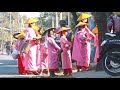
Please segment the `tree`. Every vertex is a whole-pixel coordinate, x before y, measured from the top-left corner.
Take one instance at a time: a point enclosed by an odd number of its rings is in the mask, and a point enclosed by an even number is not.
[[[94,12],[92,13],[95,19],[96,24],[98,27],[98,32],[99,42],[100,52],[102,48],[101,49],[100,45],[104,38],[104,36],[107,31],[107,17],[112,13],[110,12]],[[97,70],[102,70],[102,64],[103,63],[99,62],[96,67]]]
[[[78,20],[77,12],[71,12],[72,16],[73,14],[73,19],[76,25],[77,24],[78,24],[77,18]]]
[[[18,17],[21,17],[19,13],[20,12],[11,12],[11,25],[10,22],[10,12],[0,12],[0,27],[3,27],[1,28],[0,29],[0,45],[2,40],[4,44],[5,42],[10,40],[11,36],[10,29],[11,26],[12,30],[12,34],[14,34],[14,32],[19,32],[20,27],[19,23],[20,25],[21,18]],[[26,18],[25,16],[24,19]]]
[[[55,13],[53,12],[40,12],[40,17],[38,17],[39,21],[39,23],[38,23],[41,27],[42,32],[46,30],[47,28],[51,28],[52,26],[52,16],[55,17]]]

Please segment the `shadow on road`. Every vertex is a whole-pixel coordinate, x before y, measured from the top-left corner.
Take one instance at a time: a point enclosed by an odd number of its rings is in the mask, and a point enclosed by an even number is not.
[[[11,75],[15,74],[18,74],[17,67],[17,60],[10,60],[12,59],[11,56],[4,55],[0,55],[0,75],[6,74],[7,75],[13,74]]]

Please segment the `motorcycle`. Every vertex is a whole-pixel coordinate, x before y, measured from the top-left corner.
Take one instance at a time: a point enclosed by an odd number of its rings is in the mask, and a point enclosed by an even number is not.
[[[120,34],[110,33],[105,33],[105,41],[104,39],[100,46],[102,47],[102,49],[100,53],[100,56],[98,60],[98,64],[100,61],[102,64],[102,69],[108,74],[112,76],[116,76],[120,75]]]

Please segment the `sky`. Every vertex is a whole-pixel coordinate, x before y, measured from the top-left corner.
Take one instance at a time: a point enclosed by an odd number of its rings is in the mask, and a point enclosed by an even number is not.
[[[38,17],[39,16],[39,12],[20,12],[21,15],[25,15],[29,18],[32,17],[35,18],[33,17]]]

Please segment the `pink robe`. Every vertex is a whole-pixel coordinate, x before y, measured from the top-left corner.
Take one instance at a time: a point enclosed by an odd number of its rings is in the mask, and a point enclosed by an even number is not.
[[[41,56],[40,66],[40,70],[47,70],[48,68],[48,48],[46,44],[41,44],[40,47],[40,52],[41,54],[40,58]]]
[[[41,60],[41,53],[40,48],[40,44],[37,44],[36,47],[37,47],[36,60],[37,71],[40,72],[40,68]]]
[[[57,52],[62,48],[60,48],[52,37],[48,37],[48,65],[49,71],[59,71],[58,62],[58,53]]]
[[[96,36],[94,40],[94,46],[96,47],[96,51],[94,59],[94,62],[97,63],[97,59],[99,58],[99,45],[98,34],[96,34]]]
[[[70,48],[71,50],[70,46],[71,48],[71,43],[69,42],[65,36],[62,36],[60,39],[60,41],[61,47],[63,51],[61,55],[62,59],[62,68],[65,69],[72,68],[71,55],[71,53]],[[68,46],[68,47],[65,46],[69,45]]]
[[[63,51],[61,54],[62,60],[62,67],[64,70],[64,72],[65,74],[72,73],[72,66],[71,55],[71,51],[70,51],[72,43],[71,43],[67,40],[66,36],[61,36],[60,41],[61,47]],[[69,70],[67,71],[69,72],[65,72],[65,69]]]
[[[95,36],[94,33],[91,32],[87,26],[84,27],[86,28],[84,28],[88,35],[90,39],[90,40],[94,40]]]
[[[81,70],[82,67],[87,68],[88,68],[88,67],[90,63],[90,57],[91,47],[90,42],[93,38],[94,40],[95,35],[87,28],[86,27],[80,31],[77,31],[79,32],[75,35],[73,47],[72,59],[76,60],[77,62],[77,68],[80,68]],[[85,37],[90,38],[86,40],[82,37]]]
[[[79,58],[80,53],[79,50],[80,49],[78,45],[77,36],[78,38],[78,33],[74,35],[73,47],[72,54],[72,59],[74,60],[78,60]],[[77,51],[77,55],[76,53]]]
[[[32,28],[28,28],[24,30],[24,31],[26,35],[25,34],[25,39],[29,41],[30,44],[32,45],[30,49],[26,55],[25,56],[25,70],[28,71],[37,71],[36,58],[36,52],[37,50],[35,41],[34,41],[31,39],[36,38],[36,35],[33,29]]]
[[[81,59],[77,60],[77,66],[80,67],[78,66],[83,66],[88,67],[90,62],[90,50],[91,52],[90,42],[87,41],[82,38],[86,36],[84,35],[88,33],[80,32],[79,33],[78,39],[80,50],[80,58]],[[77,52],[76,51],[76,53],[77,53]]]

